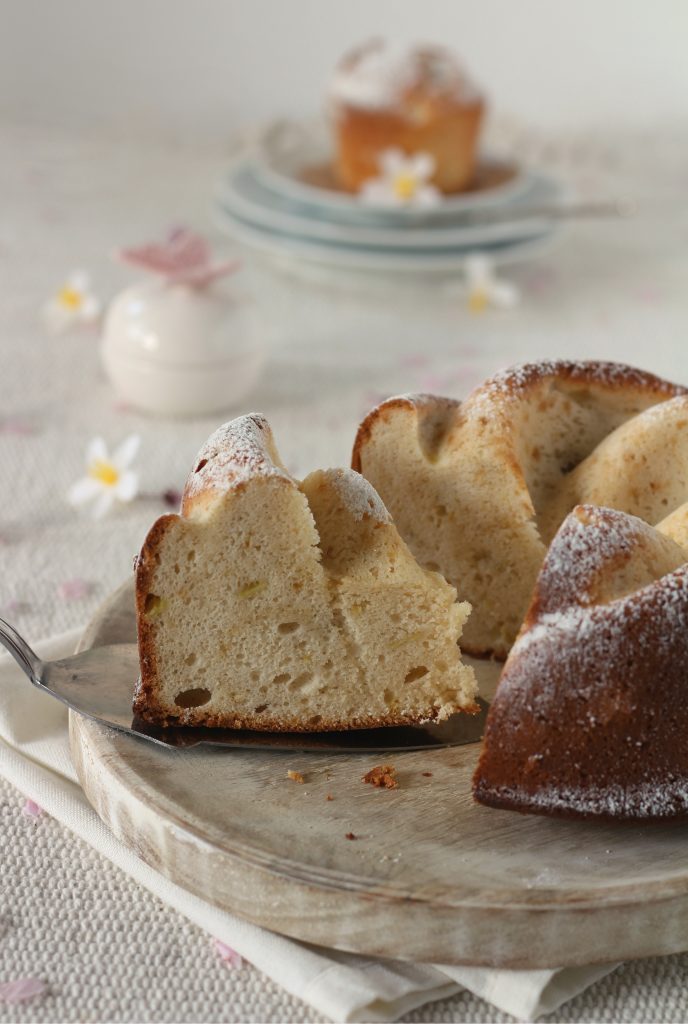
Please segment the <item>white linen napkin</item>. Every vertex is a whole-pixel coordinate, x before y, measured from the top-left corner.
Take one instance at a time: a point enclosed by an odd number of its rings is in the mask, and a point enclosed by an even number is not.
[[[423,1004],[452,994],[463,987],[519,1019],[533,1019],[554,1009],[615,968],[616,964],[556,970],[522,971],[406,963],[398,961],[373,959],[307,945],[272,933],[219,910],[164,878],[114,837],[90,807],[78,783],[69,750],[66,707],[32,687],[8,655],[0,656],[0,773],[37,804],[166,903],[236,951],[295,996],[312,1005],[320,1013],[338,1022],[391,1021]],[[72,631],[38,645],[38,655],[50,660],[73,653],[80,631]]]

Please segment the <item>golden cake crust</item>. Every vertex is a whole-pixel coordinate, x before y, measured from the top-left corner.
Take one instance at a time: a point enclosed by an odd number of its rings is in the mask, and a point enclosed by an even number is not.
[[[552,816],[659,821],[688,815],[688,687],[685,670],[688,659],[688,554],[673,541],[635,517],[610,509],[580,505],[569,515],[549,549],[521,633],[507,660],[489,714],[480,760],[473,779],[474,799],[489,806]]]

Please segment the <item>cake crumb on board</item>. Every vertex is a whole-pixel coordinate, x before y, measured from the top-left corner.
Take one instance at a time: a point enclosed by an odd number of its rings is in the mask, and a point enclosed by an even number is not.
[[[398,788],[398,782],[396,778],[396,770],[394,766],[390,765],[378,765],[373,768],[362,777],[363,782],[379,788],[391,789]]]
[[[287,777],[292,780],[300,784],[304,784],[305,780],[303,775],[301,772],[293,770],[287,770]]]

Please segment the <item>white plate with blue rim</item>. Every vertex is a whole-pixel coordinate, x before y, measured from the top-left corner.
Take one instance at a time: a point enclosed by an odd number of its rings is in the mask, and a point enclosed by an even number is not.
[[[377,249],[435,252],[468,247],[479,248],[528,240],[549,234],[554,228],[551,218],[536,214],[528,215],[529,210],[560,206],[566,193],[560,182],[547,175],[532,172],[527,175],[527,188],[501,208],[499,217],[481,223],[479,210],[438,221],[409,224],[334,221],[320,209],[275,193],[265,185],[252,158],[244,156],[233,164],[219,188],[216,199],[219,210],[232,220],[242,225],[314,242]]]
[[[322,119],[280,120],[271,124],[259,135],[253,147],[256,174],[273,193],[293,202],[316,209],[333,221],[411,225],[421,222],[429,223],[511,202],[530,187],[529,174],[513,158],[489,153],[480,155],[475,181],[471,189],[459,194],[443,196],[437,206],[421,208],[410,205],[392,208],[371,206],[363,203],[358,196],[341,190],[334,177],[332,132]]]
[[[260,227],[244,221],[217,205],[216,209],[218,226],[238,242],[284,264],[290,264],[299,261],[328,268],[367,272],[447,275],[462,271],[468,258],[478,252],[488,255],[497,265],[517,262],[537,256],[544,252],[561,233],[561,225],[552,223],[547,230],[519,240],[460,246],[449,249],[398,249],[327,242]]]

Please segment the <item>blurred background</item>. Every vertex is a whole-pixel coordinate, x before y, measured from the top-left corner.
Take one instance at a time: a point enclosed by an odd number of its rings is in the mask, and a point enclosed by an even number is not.
[[[121,0],[117,2],[0,0],[0,277],[2,281],[0,405],[0,560],[0,609],[32,637],[81,623],[123,577],[153,518],[175,505],[196,451],[219,422],[257,408],[269,417],[284,459],[297,476],[317,467],[347,464],[357,424],[371,406],[392,393],[421,390],[462,397],[488,375],[513,362],[548,357],[617,359],[687,382],[688,162],[688,7],[680,0],[483,1],[332,0]],[[428,208],[368,206],[358,197],[305,181],[311,162],[334,168],[333,74],[344,53],[372,38],[444,45],[467,70],[487,102],[479,140],[479,162],[497,154],[512,176],[506,186],[441,197]],[[138,489],[75,508],[69,496],[90,465],[94,439],[102,438],[108,458],[132,435],[140,444],[125,449]],[[239,267],[205,288],[173,284],[159,261],[198,258],[210,268],[238,260]]]
[[[322,107],[322,90],[343,51],[373,35],[442,43],[455,49],[487,91],[494,108],[526,119],[531,126],[555,132],[595,128],[656,128],[686,121],[688,70],[684,48],[688,37],[688,9],[682,0],[585,0],[551,3],[541,0],[426,0],[421,4],[408,0],[350,0],[344,5],[324,0],[149,0],[112,3],[75,0],[5,2],[0,50],[0,89],[5,112],[39,122],[217,144],[242,126],[282,114],[299,115]]]

